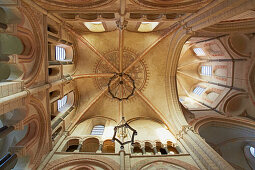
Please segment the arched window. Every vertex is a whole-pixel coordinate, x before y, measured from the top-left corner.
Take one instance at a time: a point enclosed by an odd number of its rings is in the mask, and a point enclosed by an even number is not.
[[[250,152],[253,157],[255,157],[255,148],[251,146],[250,148]]]
[[[206,89],[199,86],[197,86],[193,91],[194,94],[201,95],[205,90]]]
[[[198,56],[206,56],[206,55],[202,48],[194,48],[193,50],[196,54]]]
[[[201,66],[201,75],[210,76],[212,75],[212,66]]]
[[[66,53],[65,48],[58,46],[56,46],[55,50],[55,54],[56,60],[60,61],[64,61],[66,58]]]
[[[58,111],[60,111],[63,106],[67,103],[67,95],[65,95],[62,99],[58,100]]]
[[[91,135],[103,135],[104,130],[104,126],[102,125],[98,125],[94,126],[91,132]]]

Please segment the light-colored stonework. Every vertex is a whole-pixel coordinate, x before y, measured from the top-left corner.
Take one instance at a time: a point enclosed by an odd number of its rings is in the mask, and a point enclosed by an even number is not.
[[[170,1],[158,0],[34,0],[0,1],[0,150],[0,158],[13,157],[1,165],[6,169],[92,169],[134,170],[165,169],[255,169],[255,162],[249,147],[255,147],[254,131],[255,109],[254,67],[255,45],[255,21],[254,14],[255,0],[174,0]],[[123,117],[138,132],[133,145],[127,144],[122,151],[118,142],[112,142],[113,130]],[[122,97],[132,93],[132,86],[135,85],[134,95],[127,100],[117,100],[111,97],[108,87],[109,79],[115,75],[109,90],[116,96]],[[92,129],[98,125],[105,126],[101,135],[91,135]],[[205,65],[211,69],[210,75],[205,75],[202,69]],[[198,95],[193,91],[198,86],[204,90]],[[203,51],[196,55],[196,48]]]

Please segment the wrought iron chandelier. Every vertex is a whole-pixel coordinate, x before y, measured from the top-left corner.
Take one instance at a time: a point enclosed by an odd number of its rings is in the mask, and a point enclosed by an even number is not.
[[[124,149],[124,145],[131,143],[132,146],[134,143],[134,138],[136,134],[137,136],[137,131],[130,126],[125,120],[123,110],[123,100],[128,100],[132,95],[133,97],[136,86],[135,88],[135,83],[131,76],[125,73],[114,73],[116,74],[112,77],[111,77],[108,83],[108,91],[114,100],[115,99],[119,100],[120,105],[122,106],[120,110],[122,118],[122,119],[118,125],[114,127],[114,134],[112,140],[113,142],[116,141],[121,145],[120,149]]]
[[[131,127],[129,125],[125,120],[123,116],[122,119],[120,123],[116,126],[115,126],[114,130],[114,134],[112,140],[112,141],[116,141],[115,140],[121,145],[121,149],[124,149],[124,145],[130,143],[131,143],[132,146],[134,143],[134,136],[137,135],[137,131]],[[131,134],[130,132],[131,130]]]
[[[112,77],[110,79],[108,83],[108,91],[112,98],[117,99],[120,101],[123,100],[128,100],[132,95],[133,97],[136,86],[135,88],[135,83],[131,76],[125,73],[114,73],[116,74]],[[123,91],[118,91],[121,89]],[[122,89],[120,87],[121,85]],[[129,85],[126,85],[127,84]]]

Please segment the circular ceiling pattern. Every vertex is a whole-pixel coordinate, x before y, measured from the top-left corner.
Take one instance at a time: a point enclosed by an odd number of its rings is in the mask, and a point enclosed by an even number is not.
[[[204,5],[211,1],[212,0],[130,0],[137,4],[151,8],[177,8],[179,9],[184,7],[197,6]]]
[[[135,83],[135,86],[138,90],[142,90],[146,84],[148,78],[147,73],[147,69],[146,65],[143,60],[141,60],[137,63],[131,68],[125,72],[125,73],[133,79]],[[124,49],[123,56],[123,70],[133,63],[137,56],[135,53],[130,50]],[[109,62],[119,70],[119,51],[117,50],[112,50],[112,51],[105,53],[104,56]],[[96,65],[95,69],[95,73],[97,74],[104,73],[115,73],[115,71],[105,62],[103,60],[99,60]],[[95,80],[97,86],[100,90],[104,89],[109,86],[108,85],[109,81],[111,77],[96,77]],[[126,95],[131,93],[133,88],[131,82],[127,76],[124,81],[123,80]],[[119,81],[112,81],[111,84],[111,89],[118,97],[120,94]],[[108,95],[111,99],[112,97],[108,92],[107,95],[107,97]]]
[[[41,2],[45,4],[59,6],[69,8],[78,8],[85,7],[89,8],[94,7],[98,7],[104,5],[106,5],[116,0],[38,0]]]

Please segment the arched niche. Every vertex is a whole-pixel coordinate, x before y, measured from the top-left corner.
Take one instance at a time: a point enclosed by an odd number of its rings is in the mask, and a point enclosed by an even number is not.
[[[55,99],[60,97],[60,90],[53,90],[55,91],[51,91],[49,94],[50,99],[51,101]]]
[[[179,154],[179,153],[175,147],[174,147],[172,142],[171,141],[167,141],[167,150],[168,150],[170,154]]]
[[[99,148],[99,140],[96,138],[89,138],[85,140],[82,145],[81,152],[96,152]]]
[[[58,33],[58,29],[56,25],[52,24],[48,24],[47,27],[48,32],[52,33],[57,35]]]
[[[241,57],[250,57],[252,50],[252,45],[251,41],[247,35],[238,33],[234,33],[236,34],[231,34],[229,37],[228,42],[231,49],[237,54]]]
[[[242,114],[246,109],[248,105],[248,96],[245,94],[238,94],[233,96],[228,99],[227,100],[224,105],[224,112],[232,115],[233,116],[238,116]]]
[[[242,168],[245,169],[254,169],[255,167],[250,167],[247,161],[246,157],[244,153],[244,147],[249,143],[255,143],[255,136],[254,138],[255,130],[254,125],[249,127],[249,123],[243,122],[240,120],[233,121],[235,120],[219,119],[219,120],[211,118],[210,120],[209,117],[206,121],[200,120],[202,121],[197,123],[199,126],[196,128],[195,124],[195,129],[197,129],[199,133],[201,137],[205,139],[206,142],[227,161],[235,168],[238,169]]]
[[[146,154],[151,155],[155,154],[154,153],[152,144],[149,142],[145,142],[145,150]]]
[[[58,67],[52,67],[48,68],[48,73],[50,77],[58,76],[60,72],[60,68]]]
[[[140,143],[139,142],[135,142],[135,144],[133,146],[133,153],[137,155],[142,155],[143,154]]]
[[[206,92],[206,98],[211,101],[213,102],[214,101],[218,98],[220,94],[217,93],[213,91],[210,91]]]
[[[65,148],[64,146],[64,151],[67,152],[74,152],[78,147],[79,143],[79,139],[72,139],[67,142]]]
[[[106,140],[103,142],[102,153],[115,153],[115,142],[112,142],[112,140]]]
[[[215,68],[213,71],[213,75],[216,76],[226,78],[228,74],[227,71],[228,71],[227,68],[222,68],[218,67],[220,68]]]
[[[162,143],[160,142],[156,142],[156,146],[157,152],[161,154],[162,155],[167,155],[168,154],[165,148],[164,148]]]

